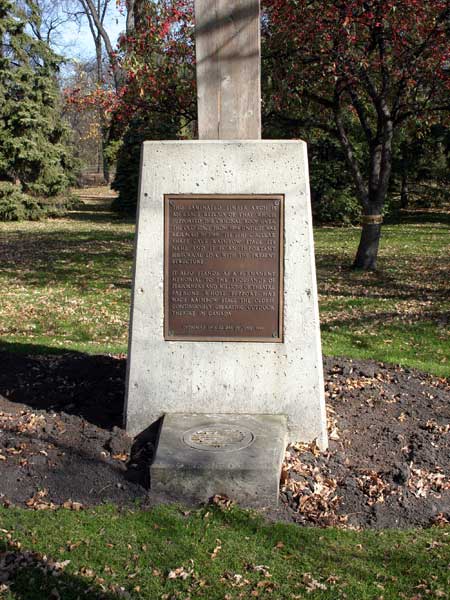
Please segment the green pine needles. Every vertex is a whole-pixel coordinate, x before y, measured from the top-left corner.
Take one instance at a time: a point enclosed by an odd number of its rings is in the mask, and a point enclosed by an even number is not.
[[[20,4],[9,0],[0,0],[0,186],[2,190],[0,197],[0,220],[37,219],[44,212],[35,207],[39,199],[56,196],[61,193],[73,182],[71,173],[74,165],[71,149],[69,130],[62,118],[60,93],[58,88],[57,75],[61,60],[44,41],[32,37],[26,25],[32,21],[39,24],[40,15],[37,6],[30,0]]]

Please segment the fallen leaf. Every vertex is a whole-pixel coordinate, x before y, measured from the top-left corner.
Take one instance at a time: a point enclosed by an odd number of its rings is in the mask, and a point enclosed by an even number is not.
[[[305,586],[308,593],[319,589],[322,590],[327,590],[327,586],[313,578],[311,574],[307,572],[303,574],[302,581]]]
[[[216,542],[218,544],[214,549],[211,555],[211,560],[214,560],[217,556],[220,550],[222,549],[221,540],[217,539]]]
[[[168,579],[180,579],[185,580],[190,577],[191,577],[193,572],[192,569],[191,569],[187,571],[183,567],[179,567],[175,569],[170,571],[169,570]]]
[[[119,454],[112,455],[112,458],[118,460],[123,461],[121,462],[126,462],[128,459],[129,458],[127,454],[123,453],[119,453]]]

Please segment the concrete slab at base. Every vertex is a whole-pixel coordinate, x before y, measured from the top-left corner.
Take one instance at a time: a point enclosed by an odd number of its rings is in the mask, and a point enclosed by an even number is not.
[[[245,506],[272,506],[277,503],[281,468],[287,441],[287,420],[283,415],[180,414],[169,414],[164,417],[155,458],[150,470],[152,491],[183,499],[204,502],[216,494],[225,495]]]
[[[316,441],[321,448],[327,447],[326,423],[312,224],[306,144],[302,141],[270,140],[227,141],[200,141],[144,142],[142,156],[135,267],[128,361],[126,408],[126,429],[134,437],[167,413],[190,413],[275,414],[287,416],[289,441]],[[183,341],[165,341],[164,334],[164,194],[226,194],[251,195],[276,194],[284,196],[284,288],[283,343]]]

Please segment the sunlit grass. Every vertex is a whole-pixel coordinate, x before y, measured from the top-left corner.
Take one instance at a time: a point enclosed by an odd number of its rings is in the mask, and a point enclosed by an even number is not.
[[[384,225],[376,273],[353,272],[350,267],[359,239],[359,230],[355,228],[316,228],[315,233],[316,255],[323,344],[325,354],[377,360],[401,364],[444,376],[450,375],[450,338],[448,324],[450,305],[449,271],[450,263],[450,228],[443,223]]]
[[[127,344],[133,250],[134,224],[117,221],[111,213],[100,213],[102,219],[98,220],[98,213],[93,212],[80,221],[76,218],[52,220],[40,223],[0,224],[0,241],[7,244],[0,276],[0,283],[4,290],[0,302],[0,332],[3,341],[15,344],[15,349],[19,350],[22,343],[28,352],[28,344],[96,353],[119,353],[125,351]]]
[[[75,512],[64,510],[38,512],[0,507],[0,553],[7,551],[25,559],[10,586],[0,582],[0,598],[7,600],[57,600],[133,598],[171,600],[272,598],[277,600],[306,599],[387,600],[448,597],[450,551],[449,528],[406,531],[353,531],[309,529],[291,525],[265,523],[246,511],[207,508],[190,512],[176,507],[161,506],[151,510],[119,510],[107,506]],[[59,352],[63,350],[79,350],[92,353],[118,353],[126,351],[130,299],[134,225],[118,221],[107,211],[87,210],[67,218],[39,223],[0,224],[1,259],[0,333],[6,346],[13,351]],[[420,225],[385,225],[377,273],[356,273],[349,269],[359,239],[358,229],[318,228],[315,232],[323,343],[326,354],[376,359],[411,366],[448,376],[448,335],[445,318],[449,311],[448,282],[449,230],[439,222]],[[64,565],[57,575],[49,566],[56,563]]]
[[[59,597],[64,600],[114,598],[228,600],[254,598],[285,600],[298,599],[397,600],[401,598],[425,597],[445,598],[450,585],[448,567],[450,559],[449,530],[436,528],[420,531],[346,531],[334,529],[318,530],[294,525],[265,523],[261,518],[237,509],[223,512],[213,507],[187,512],[183,508],[160,506],[151,510],[121,510],[105,507],[75,513],[67,510],[37,512],[14,509],[0,509],[0,526],[4,542],[0,550],[8,549],[19,554],[31,551],[38,553],[16,576],[4,599],[46,600]],[[58,575],[45,568],[50,562],[63,564]]]
[[[35,223],[0,223],[0,240],[2,247],[0,314],[0,334],[3,341],[13,345],[15,351],[30,351],[30,345],[55,351],[67,349],[93,353],[126,353],[127,345],[133,251],[134,225],[130,222],[120,222],[100,201],[91,203],[85,210],[72,213],[69,218]],[[449,351],[448,316],[450,309],[449,277],[450,231],[445,222],[384,225],[380,249],[378,271],[374,273],[355,272],[349,269],[359,240],[359,228],[315,228],[316,257],[323,344],[325,354],[357,358],[369,358],[415,367],[439,375],[449,376]]]

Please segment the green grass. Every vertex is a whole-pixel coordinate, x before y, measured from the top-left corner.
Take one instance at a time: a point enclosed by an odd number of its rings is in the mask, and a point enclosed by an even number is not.
[[[96,210],[83,213],[72,213],[71,218],[54,220],[38,223],[0,223],[0,242],[7,243],[7,251],[0,275],[0,281],[3,291],[0,303],[0,334],[3,342],[13,345],[17,352],[23,344],[25,351],[29,351],[29,344],[56,350],[68,349],[94,353],[120,353],[126,351],[127,344],[134,234],[134,224],[117,221],[111,213]]]
[[[38,556],[18,573],[10,590],[4,592],[3,599],[40,600],[51,598],[56,589],[63,600],[124,597],[114,592],[123,587],[133,598],[229,599],[254,598],[292,599],[296,598],[366,600],[370,599],[397,600],[401,598],[447,598],[450,582],[448,566],[450,560],[449,529],[434,528],[423,531],[345,531],[333,529],[321,530],[282,524],[268,524],[249,513],[236,509],[225,511],[213,508],[197,510],[187,514],[177,507],[161,506],[151,510],[121,511],[106,506],[77,513],[66,510],[37,512],[14,509],[0,509],[1,550],[9,549],[18,552],[35,551],[55,562],[70,561],[59,576],[42,571],[43,559]],[[186,579],[168,577],[171,571],[179,574],[186,573]],[[101,596],[102,587],[107,593]]]
[[[19,570],[9,591],[0,585],[1,600],[73,600],[80,598],[113,600],[123,597],[170,600],[220,599],[231,600],[240,598],[386,600],[430,598],[449,598],[450,528],[415,531],[355,531],[309,529],[292,525],[268,524],[241,510],[223,512],[213,508],[183,513],[180,508],[163,506],[151,510],[119,511],[108,506],[79,512],[64,510],[38,512],[0,507],[0,553],[8,550],[25,558],[36,552]],[[0,310],[0,331],[4,347],[19,352],[56,352],[76,350],[94,353],[121,353],[126,351],[131,281],[134,225],[117,220],[100,204],[91,203],[84,211],[72,213],[69,218],[37,223],[0,223],[2,255]],[[448,280],[449,229],[443,222],[384,226],[378,273],[356,273],[348,269],[358,244],[358,229],[317,228],[315,234],[323,345],[326,354],[382,360],[412,366],[440,375],[449,375],[448,357],[449,341],[445,328],[445,315],[449,312]],[[44,554],[52,562],[70,561],[60,574],[45,570]],[[169,573],[186,574],[186,579],[169,577]]]
[[[316,255],[323,349],[325,354],[377,360],[413,367],[441,376],[450,376],[450,338],[448,324],[450,305],[449,271],[450,263],[450,229],[445,222],[399,224],[383,226],[377,271],[373,273],[351,271],[350,267],[359,239],[359,228],[316,228],[315,233]]]
[[[84,211],[72,212],[69,218],[37,223],[0,223],[0,241],[5,247],[0,278],[2,293],[0,301],[0,335],[4,345],[16,351],[48,351],[75,350],[92,353],[126,353],[127,344],[133,249],[134,224],[117,220],[100,202],[91,202]],[[446,319],[450,311],[448,278],[450,249],[450,231],[444,215],[440,223],[435,214],[433,222],[384,225],[380,250],[379,269],[376,273],[353,272],[349,269],[358,244],[359,228],[315,228],[317,270],[324,354],[356,358],[370,358],[417,368],[441,376],[450,376],[449,356],[450,340]]]

